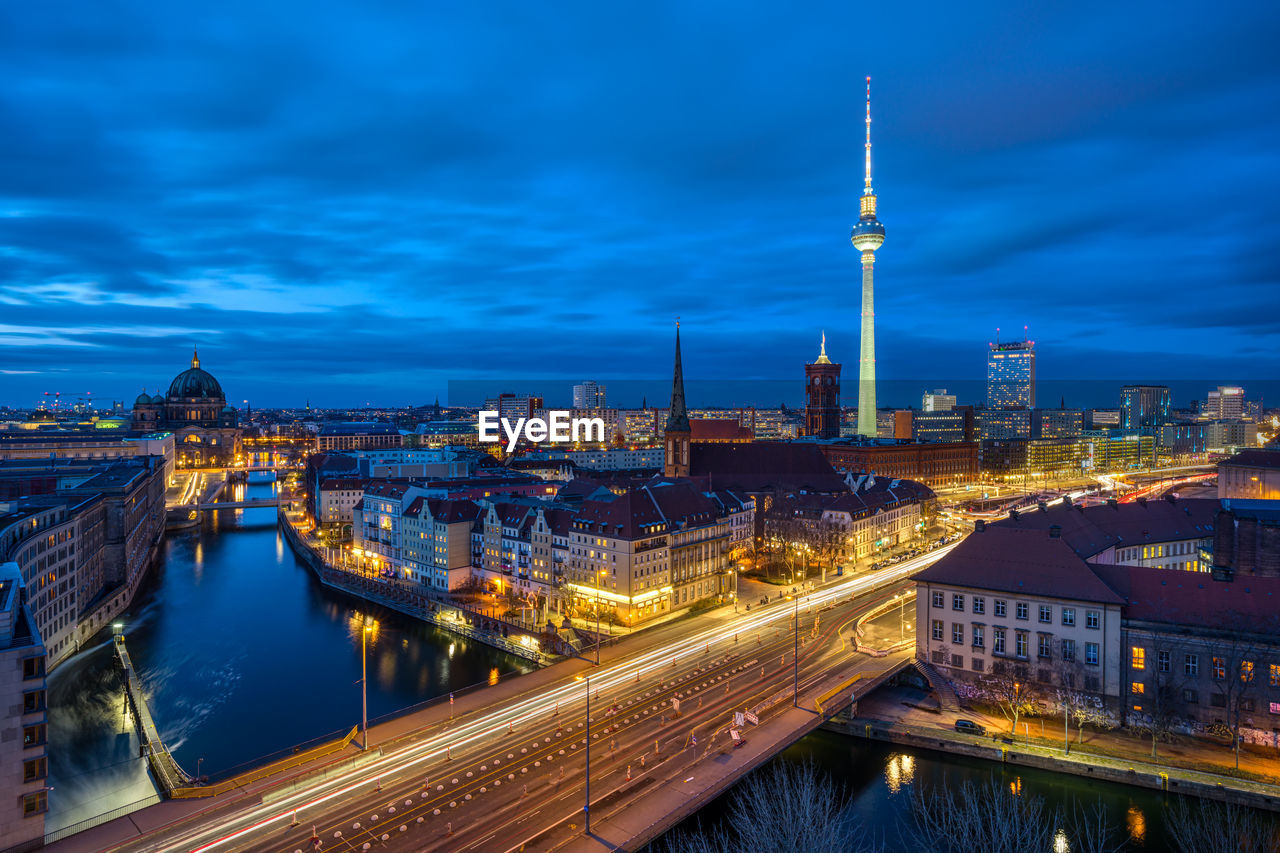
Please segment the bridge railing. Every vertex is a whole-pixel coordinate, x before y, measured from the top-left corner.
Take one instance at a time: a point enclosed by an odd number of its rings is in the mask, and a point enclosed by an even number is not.
[[[152,794],[144,798],[83,820],[45,833],[44,842],[46,846],[77,833],[103,824],[144,808],[160,803],[163,798],[158,794]]]

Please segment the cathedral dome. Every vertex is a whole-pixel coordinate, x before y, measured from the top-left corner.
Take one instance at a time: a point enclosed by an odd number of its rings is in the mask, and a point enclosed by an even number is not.
[[[201,369],[198,354],[193,353],[191,368],[179,374],[170,385],[168,396],[170,400],[182,398],[186,399],[201,398],[224,400],[225,396],[217,380],[205,370]]]
[[[135,406],[146,406],[152,404],[152,398],[144,391],[135,399]]]

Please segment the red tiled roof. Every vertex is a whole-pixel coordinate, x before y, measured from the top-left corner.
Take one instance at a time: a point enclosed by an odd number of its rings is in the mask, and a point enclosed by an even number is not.
[[[1211,573],[1128,566],[1098,565],[1093,570],[1126,600],[1124,614],[1127,619],[1133,620],[1226,629],[1239,627],[1248,629],[1276,631],[1280,610],[1280,578],[1237,574],[1232,582],[1215,581]]]
[[[690,441],[695,443],[709,441],[750,441],[754,436],[752,430],[741,425],[737,419],[723,419],[701,418],[689,420],[690,428]]]
[[[352,478],[329,478],[321,481],[320,487],[320,491],[336,491],[340,490],[359,491],[363,491],[370,482],[368,479]]]
[[[755,442],[742,444],[704,444],[690,450],[690,474],[715,489],[726,488],[745,493],[787,491],[848,492],[848,485],[834,470],[818,446],[813,444],[776,442]]]
[[[1061,528],[1061,536],[1080,557],[1089,558],[1113,546],[1125,546],[1209,537],[1213,535],[1216,515],[1220,506],[1216,499],[1182,499],[1174,501],[1157,499],[1143,503],[1105,504],[1085,507],[1062,504],[1041,510],[1035,509],[1020,511],[1017,517],[992,522],[987,526],[1046,531],[1055,524]]]
[[[367,495],[395,499],[402,498],[412,484],[407,481],[378,481],[367,484],[363,492]]]
[[[583,502],[574,519],[574,528],[608,536],[612,538],[633,539],[649,536],[666,530],[665,519],[649,493],[640,489],[629,489],[626,493],[605,499],[592,498]]]
[[[473,501],[462,499],[449,499],[429,498],[427,503],[433,518],[437,521],[447,524],[462,522],[474,522],[482,513],[481,507]]]
[[[1003,592],[1010,594],[1118,604],[1124,601],[1060,538],[1054,538],[1041,531],[989,526],[985,531],[972,533],[937,562],[913,576],[916,581]]]

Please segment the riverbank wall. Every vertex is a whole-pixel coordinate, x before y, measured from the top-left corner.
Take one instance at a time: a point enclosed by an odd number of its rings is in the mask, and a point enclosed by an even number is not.
[[[467,620],[476,618],[463,609],[450,607],[447,603],[434,601],[423,595],[412,595],[399,588],[378,589],[376,582],[363,583],[364,579],[331,567],[324,558],[306,543],[282,511],[278,516],[278,526],[294,553],[323,585],[421,620],[463,637],[468,638],[543,666],[550,664],[563,656],[542,651],[540,641],[536,647],[497,632],[478,627]]]
[[[823,725],[823,730],[913,748],[969,757],[1010,766],[1035,768],[1182,795],[1280,813],[1280,788],[1264,783],[1198,771],[1113,758],[1079,751],[1064,756],[1061,751],[1023,744],[985,743],[968,736],[941,730],[920,731],[882,720],[857,717],[852,719],[835,719]]]

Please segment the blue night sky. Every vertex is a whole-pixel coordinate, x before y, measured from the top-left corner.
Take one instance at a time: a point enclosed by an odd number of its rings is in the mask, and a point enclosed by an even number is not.
[[[876,264],[879,375],[889,380],[980,377],[993,330],[1031,328],[1042,377],[1130,380],[1208,377],[1243,380],[1280,377],[1280,169],[1280,5],[1269,3],[938,4],[932,13],[910,3],[526,3],[48,2],[0,6],[0,402],[30,406],[45,389],[130,400],[185,368],[193,342],[236,404],[406,404],[445,395],[449,380],[492,380],[495,393],[532,377],[660,378],[669,376],[673,317],[682,316],[686,374],[699,379],[799,377],[825,327],[830,355],[855,377],[860,303],[858,256],[847,240],[862,184],[863,76],[873,75],[875,185],[888,237]]]

